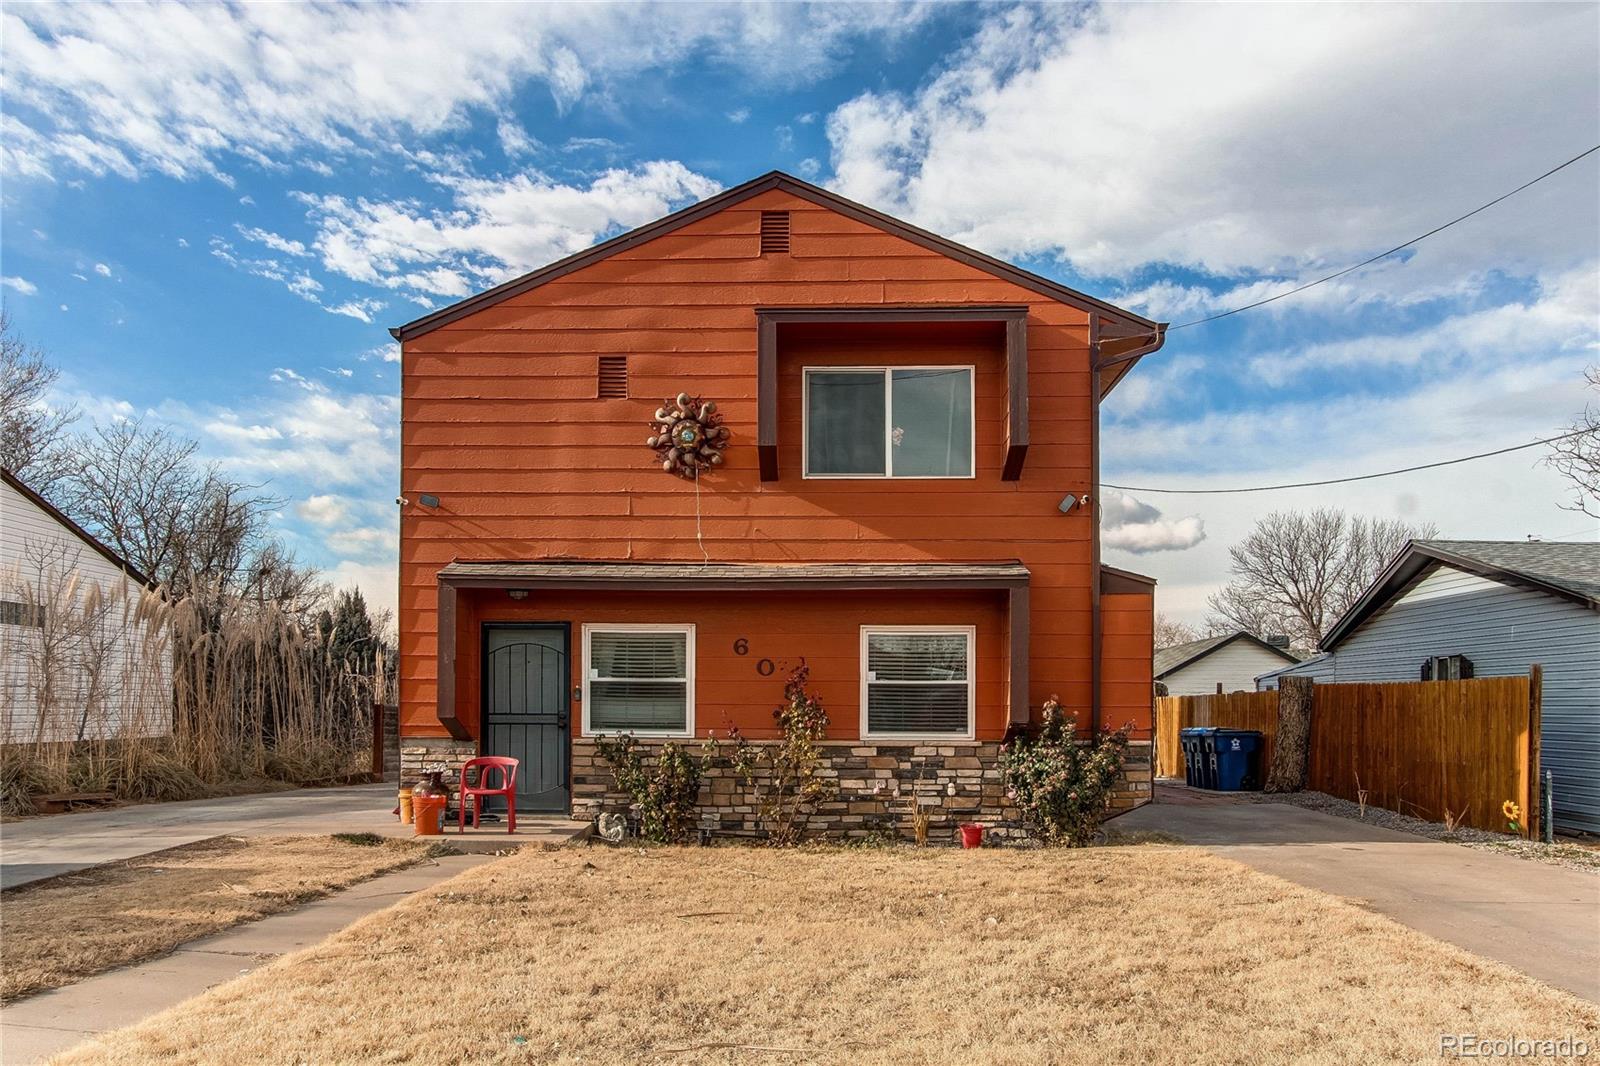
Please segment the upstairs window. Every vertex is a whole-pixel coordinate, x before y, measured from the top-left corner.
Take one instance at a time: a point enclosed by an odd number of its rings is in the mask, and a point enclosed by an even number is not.
[[[1455,655],[1431,657],[1423,661],[1421,672],[1421,681],[1439,680],[1455,680],[1470,679],[1474,677],[1472,661],[1459,653]]]
[[[953,478],[973,476],[974,424],[973,367],[937,366],[933,367],[807,368],[804,372],[805,477]]]
[[[973,735],[973,648],[975,632],[971,627],[933,627],[889,626],[862,628],[862,734],[868,738],[903,738],[970,739]]]
[[[644,736],[690,736],[693,732],[693,626],[683,625],[649,625],[587,625],[583,631],[586,678],[583,688],[584,734],[629,732]]]

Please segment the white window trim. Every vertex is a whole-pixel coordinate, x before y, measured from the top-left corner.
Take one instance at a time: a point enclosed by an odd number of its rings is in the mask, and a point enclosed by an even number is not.
[[[912,365],[838,366],[807,366],[802,368],[802,478],[813,480],[942,480],[975,479],[977,475],[976,425],[977,421],[976,390],[976,366],[969,364],[918,364]],[[968,374],[971,418],[969,451],[970,469],[967,474],[939,475],[893,475],[893,393],[891,372],[898,370],[966,370]],[[885,380],[885,472],[881,474],[861,473],[832,474],[811,472],[809,468],[810,407],[809,400],[811,374],[831,372],[883,373]]]
[[[695,626],[690,624],[635,623],[594,623],[582,625],[581,714],[581,733],[583,737],[612,736],[628,733],[641,738],[692,738],[695,734]],[[686,696],[685,721],[686,729],[682,731],[638,730],[620,730],[598,733],[591,729],[591,681],[590,677],[591,639],[593,634],[612,632],[677,632],[686,634],[685,690]]]
[[[859,733],[862,740],[895,741],[901,742],[970,741],[975,740],[976,688],[976,627],[957,625],[863,625],[860,630],[859,659],[860,688],[859,701],[860,714]],[[967,642],[967,729],[960,733],[873,733],[869,731],[868,696],[869,691],[868,668],[868,639],[872,634],[916,633],[963,634]],[[900,684],[948,685],[952,682],[895,682]]]

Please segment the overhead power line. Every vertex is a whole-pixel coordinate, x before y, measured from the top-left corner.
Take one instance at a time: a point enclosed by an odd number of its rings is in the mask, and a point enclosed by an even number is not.
[[[1168,326],[1166,333],[1212,322],[1278,301],[1347,275],[1421,242],[1502,202],[1595,153],[1600,151],[1600,145],[1595,145],[1503,194],[1417,236],[1350,266],[1283,292],[1218,313]],[[1101,366],[1113,365],[1139,357],[1128,356],[1105,361]],[[1154,338],[1159,333],[1149,333],[1145,337]]]
[[[1472,455],[1386,471],[1325,480],[1234,488],[1203,488],[1191,489],[1167,487],[1133,486],[1102,483],[1101,487],[1133,492],[1173,494],[1239,494],[1349,483],[1391,476],[1452,465],[1522,450],[1596,432],[1592,429],[1584,429],[1552,437]]]

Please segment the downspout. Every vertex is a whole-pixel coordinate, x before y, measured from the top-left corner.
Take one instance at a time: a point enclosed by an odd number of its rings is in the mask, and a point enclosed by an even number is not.
[[[1091,467],[1091,506],[1088,513],[1092,522],[1091,555],[1091,691],[1090,736],[1098,736],[1102,729],[1102,671],[1101,667],[1103,636],[1101,594],[1102,575],[1101,568],[1100,429],[1103,373],[1108,368],[1134,361],[1161,348],[1165,341],[1166,323],[1159,323],[1153,332],[1136,335],[1130,338],[1109,338],[1105,343],[1116,345],[1119,340],[1136,340],[1142,337],[1146,343],[1106,356],[1102,351],[1101,316],[1091,313],[1089,325],[1091,372],[1091,423],[1090,427]]]
[[[1100,473],[1099,444],[1101,394],[1100,341],[1100,315],[1091,313],[1089,324],[1091,416],[1090,433],[1090,504],[1088,516],[1091,523],[1091,677],[1090,738],[1097,737],[1101,731],[1102,704],[1101,649],[1102,645],[1101,578],[1101,506],[1099,494]]]

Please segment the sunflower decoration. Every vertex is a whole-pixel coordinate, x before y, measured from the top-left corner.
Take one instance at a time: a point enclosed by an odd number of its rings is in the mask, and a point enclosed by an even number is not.
[[[723,423],[715,402],[681,393],[674,399],[669,399],[655,412],[647,445],[658,453],[663,470],[690,480],[696,479],[700,472],[724,464],[723,452],[731,433]]]
[[[1522,829],[1521,822],[1522,812],[1519,804],[1512,800],[1506,800],[1502,806],[1502,813],[1506,820],[1509,831],[1513,833],[1521,833]]]

